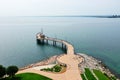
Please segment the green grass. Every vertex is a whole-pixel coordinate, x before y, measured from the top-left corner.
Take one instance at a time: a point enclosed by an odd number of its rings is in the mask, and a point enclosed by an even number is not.
[[[98,78],[100,80],[110,80],[108,77],[103,74],[100,70],[96,70],[94,69],[93,71]]]
[[[84,75],[85,74],[81,74],[82,80],[86,80],[86,79]]]
[[[92,69],[93,72],[90,72],[92,71],[88,68],[85,68],[85,72],[82,74],[81,75],[82,79],[85,80],[98,80],[96,79],[101,80],[116,80],[118,79],[114,76],[109,77],[107,74],[101,72],[100,70]]]
[[[96,80],[96,79],[92,73],[89,68],[85,68],[85,74],[88,80]]]
[[[51,79],[46,77],[38,74],[32,73],[24,73],[20,74],[17,74],[16,77],[22,78],[19,80],[53,80]]]

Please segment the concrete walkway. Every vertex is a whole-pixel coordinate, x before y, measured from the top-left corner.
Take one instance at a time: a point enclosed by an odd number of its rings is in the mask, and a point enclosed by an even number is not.
[[[72,45],[65,41],[57,39],[51,38],[47,38],[49,37],[45,38],[48,40],[53,40],[51,41],[55,40],[54,41],[62,43],[66,45],[67,49],[67,54],[65,54],[57,58],[57,61],[61,63],[63,63],[67,65],[67,68],[66,72],[59,74],[58,74],[47,72],[42,71],[33,69],[33,68],[26,69],[26,70],[19,71],[18,74],[21,73],[30,72],[40,74],[50,78],[54,80],[82,80],[81,76],[80,75],[81,73],[79,69],[78,68],[78,64],[83,62],[84,58],[83,60],[83,57],[79,56],[74,54],[74,49]]]

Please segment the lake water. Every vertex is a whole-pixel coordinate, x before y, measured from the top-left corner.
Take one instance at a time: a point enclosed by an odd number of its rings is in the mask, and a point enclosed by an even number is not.
[[[77,53],[84,53],[95,57],[101,60],[109,67],[118,74],[120,74],[120,19],[118,18],[104,18],[76,17],[1,17],[0,20],[0,64],[4,65],[5,66],[12,65],[16,65],[20,67],[42,60],[54,55],[62,54],[63,52],[60,48],[49,46],[51,45],[47,45],[41,46],[36,44],[36,33],[40,32],[42,27],[44,33],[48,36],[58,38],[66,40],[70,42],[74,45],[76,54]]]

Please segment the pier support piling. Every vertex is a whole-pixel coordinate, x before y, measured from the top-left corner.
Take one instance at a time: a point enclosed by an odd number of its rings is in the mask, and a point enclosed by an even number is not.
[[[53,46],[56,46],[56,41],[53,41]]]
[[[48,44],[48,40],[46,40],[46,44]]]
[[[62,50],[64,45],[62,42]]]

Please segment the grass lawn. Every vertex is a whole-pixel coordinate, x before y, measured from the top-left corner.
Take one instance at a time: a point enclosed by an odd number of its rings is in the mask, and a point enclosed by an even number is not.
[[[19,80],[53,80],[51,79],[46,77],[38,74],[32,73],[23,73],[21,74],[17,74],[16,77],[20,77],[21,79]]]
[[[96,80],[96,79],[92,73],[89,68],[85,68],[85,74],[88,80]]]
[[[86,79],[84,75],[85,74],[81,74],[82,80],[86,80]]]
[[[98,78],[100,80],[108,80],[110,79],[101,72],[102,71],[96,70],[94,69],[93,71]]]

